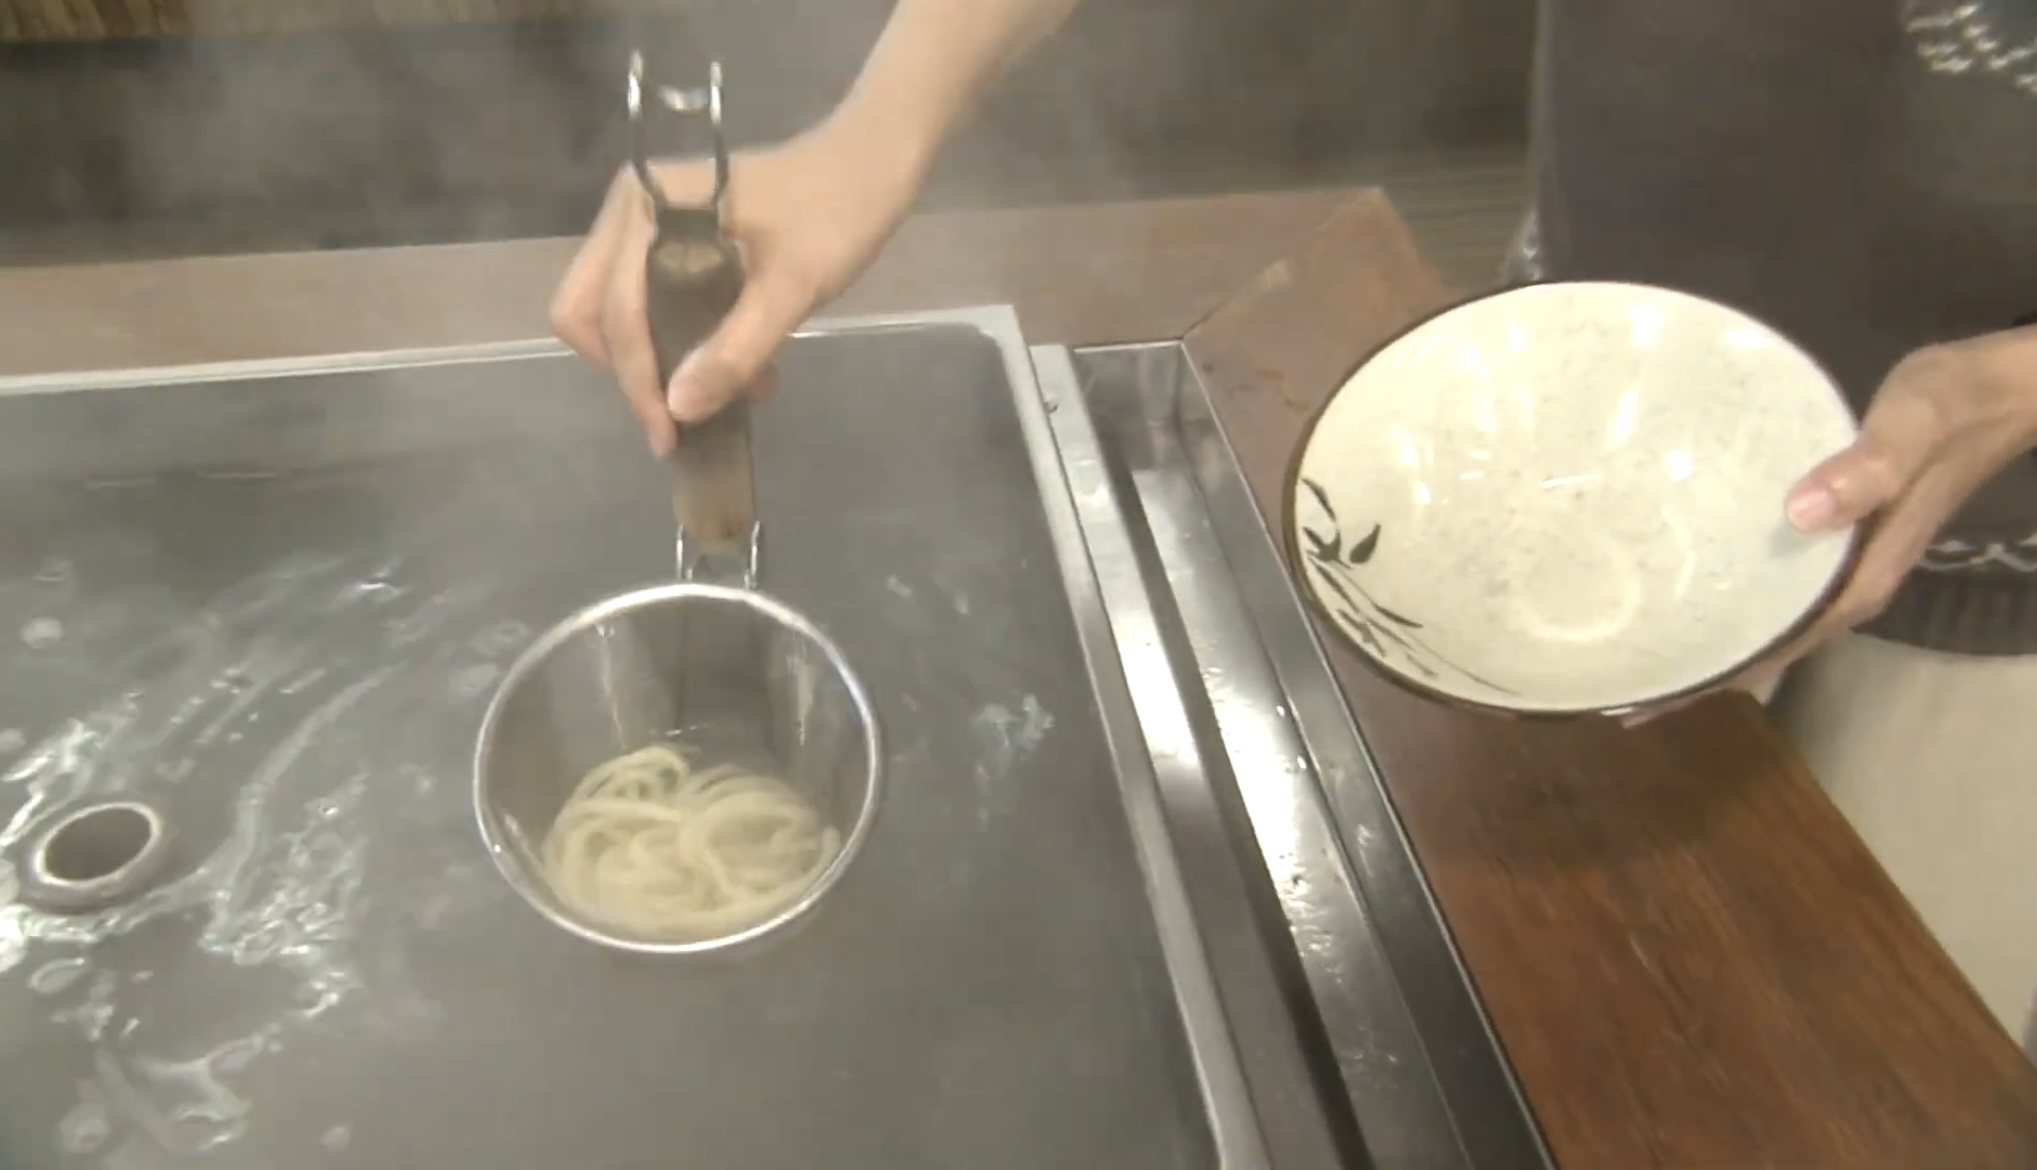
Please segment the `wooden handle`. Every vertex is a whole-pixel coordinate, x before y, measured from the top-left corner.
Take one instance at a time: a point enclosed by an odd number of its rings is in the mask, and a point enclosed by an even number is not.
[[[682,534],[705,555],[747,557],[756,516],[747,400],[739,398],[705,421],[682,427],[671,458],[674,517]],[[715,237],[664,231],[648,255],[646,275],[647,313],[662,384],[667,384],[680,362],[720,324],[739,297],[744,282],[736,257]]]

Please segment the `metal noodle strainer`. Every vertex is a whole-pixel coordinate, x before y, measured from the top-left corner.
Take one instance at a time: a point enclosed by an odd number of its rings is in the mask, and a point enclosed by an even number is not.
[[[836,643],[804,616],[758,590],[761,530],[756,518],[747,403],[738,401],[704,424],[686,427],[671,459],[679,581],[629,592],[582,609],[537,639],[508,670],[483,718],[475,756],[473,797],[480,833],[498,871],[547,919],[584,939],[627,951],[663,954],[721,953],[761,940],[803,918],[837,886],[869,836],[880,801],[883,753],[873,702]],[[807,799],[841,839],[841,849],[804,892],[766,920],[727,935],[684,942],[629,934],[574,910],[552,892],[539,854],[545,835],[581,776],[606,760],[675,738],[698,750],[697,765],[733,763],[778,777]],[[632,59],[628,87],[636,170],[651,200],[658,231],[646,261],[647,300],[662,378],[716,325],[742,288],[735,253],[722,232],[718,207],[729,165],[722,142],[720,69],[714,66],[705,90],[681,91],[649,84],[640,55]],[[709,120],[717,182],[706,206],[672,205],[659,191],[647,162],[642,122],[651,107]]]

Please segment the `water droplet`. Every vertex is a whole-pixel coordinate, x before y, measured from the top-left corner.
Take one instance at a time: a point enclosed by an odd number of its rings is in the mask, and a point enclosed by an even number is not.
[[[55,995],[69,988],[88,970],[89,964],[85,959],[77,957],[53,960],[44,964],[31,973],[27,982],[31,990],[40,995]]]
[[[110,1136],[110,1123],[104,1105],[94,1100],[77,1103],[59,1122],[58,1132],[60,1145],[67,1155],[84,1155],[96,1152]]]
[[[494,664],[479,664],[461,669],[454,674],[450,687],[452,698],[457,702],[475,699],[487,693],[500,677],[500,671]]]
[[[511,620],[497,623],[473,638],[470,642],[471,649],[485,656],[503,655],[519,649],[531,638],[530,628],[523,623]]]
[[[72,566],[66,559],[59,557],[50,557],[43,562],[35,574],[35,581],[46,584],[62,584],[70,580],[72,575]]]
[[[408,780],[415,796],[422,798],[430,795],[437,790],[437,783],[431,773],[415,765],[404,765],[399,774]]]
[[[0,907],[0,974],[11,970],[25,960],[28,950],[27,923],[27,909],[19,906]]]
[[[342,1125],[329,1128],[320,1138],[320,1144],[327,1150],[333,1152],[339,1152],[347,1148],[351,1141],[351,1131],[347,1126]]]
[[[302,692],[324,679],[329,672],[325,667],[317,667],[284,683],[278,690],[280,694],[293,696]]]
[[[36,618],[28,622],[22,627],[21,634],[22,641],[31,649],[42,650],[54,645],[62,639],[64,632],[62,622],[52,618]]]

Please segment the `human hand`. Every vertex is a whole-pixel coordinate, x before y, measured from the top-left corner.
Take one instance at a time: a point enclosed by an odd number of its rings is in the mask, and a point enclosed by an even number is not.
[[[1855,442],[1808,473],[1791,491],[1784,508],[1791,525],[1807,533],[1836,531],[1863,523],[1862,545],[1841,591],[1805,633],[1736,677],[1731,686],[1752,690],[1772,682],[1786,669],[1833,638],[1879,615],[1945,525],[1976,490],[2037,444],[2037,329],[2021,329],[1915,351],[1896,365],[1876,393]],[[1636,724],[1663,712],[1653,711],[1627,721]]]
[[[632,171],[624,167],[612,183],[603,207],[555,293],[550,316],[555,333],[583,358],[614,373],[655,454],[668,454],[677,438],[677,425],[706,420],[734,397],[762,384],[779,345],[803,321],[860,275],[911,208],[925,175],[926,163],[875,127],[840,115],[812,131],[775,147],[734,156],[723,204],[723,227],[738,248],[745,270],[745,291],[718,329],[683,361],[669,384],[661,386],[645,313],[644,261],[653,233],[649,201]],[[653,170],[660,187],[673,202],[704,202],[713,182],[712,165],[703,159],[658,164]]]

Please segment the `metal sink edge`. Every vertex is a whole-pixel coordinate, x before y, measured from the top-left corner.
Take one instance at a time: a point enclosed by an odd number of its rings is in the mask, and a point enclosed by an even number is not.
[[[1174,651],[1200,679],[1193,718],[1215,732],[1202,772],[1216,791],[1202,799],[1228,814],[1261,894],[1269,893],[1291,948],[1287,967],[1309,1005],[1370,1159],[1381,1167],[1546,1168],[1551,1159],[1473,988],[1358,725],[1348,708],[1191,358],[1178,342],[1077,349],[1072,357],[1099,449],[1115,477],[1123,528],[1140,546],[1146,590],[1167,596],[1155,607],[1170,614]]]

